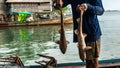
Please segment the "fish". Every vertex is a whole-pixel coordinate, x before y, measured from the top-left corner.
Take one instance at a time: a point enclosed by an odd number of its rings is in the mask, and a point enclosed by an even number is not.
[[[87,46],[86,47],[85,38],[87,35],[88,34],[83,33],[82,28],[82,19],[84,11],[80,11],[80,18],[77,19],[78,25],[78,27],[75,31],[76,36],[77,34],[78,40],[78,47],[80,59],[84,62],[86,59],[86,50],[88,50],[92,48]]]
[[[60,8],[60,18],[61,16],[60,20],[61,24],[60,22],[60,27],[61,27],[59,31],[60,35],[60,40],[57,40],[56,43],[59,44],[59,47],[62,53],[65,54],[67,49],[67,44],[70,42],[66,40],[65,31],[64,26],[63,15],[62,8]]]

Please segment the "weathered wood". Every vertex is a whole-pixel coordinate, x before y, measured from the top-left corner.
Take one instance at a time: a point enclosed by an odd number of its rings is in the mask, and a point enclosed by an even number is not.
[[[7,0],[6,2],[12,3],[15,2],[33,2],[31,3],[36,2],[50,2],[52,0]]]
[[[39,11],[46,11],[47,10],[48,11],[52,11],[52,8],[50,3],[41,3],[38,7]]]
[[[4,2],[6,0],[0,0],[0,3]]]
[[[106,63],[99,63],[99,68],[120,68],[120,62],[108,62]],[[65,65],[61,66],[59,66],[59,64],[57,68],[85,68],[87,67],[83,64],[80,65],[78,64],[71,65],[73,64],[69,65],[63,66]]]
[[[50,0],[8,0],[5,2],[10,3],[11,3],[13,13],[14,12],[26,11],[33,12],[47,12],[45,11],[49,12],[47,11],[52,12],[52,1]]]
[[[39,5],[35,3],[29,3],[27,4],[21,3],[17,4],[11,4],[12,6],[13,12],[25,11],[34,12],[42,12],[47,11],[52,12],[52,8],[50,3],[40,3],[40,5]]]
[[[0,14],[5,14],[5,5],[4,0],[0,0]]]
[[[24,4],[20,3],[22,4],[11,4],[12,6],[13,11],[12,9],[13,12],[18,12],[22,11],[22,12],[26,11],[31,12],[38,12],[38,5],[36,4]]]

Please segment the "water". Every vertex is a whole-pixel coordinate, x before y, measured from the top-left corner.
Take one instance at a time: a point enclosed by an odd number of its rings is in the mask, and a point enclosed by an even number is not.
[[[119,24],[120,20],[119,18],[120,16],[120,12],[107,12],[105,13],[104,14],[104,15],[100,17],[99,16],[100,23],[102,30],[103,33],[102,38],[102,44],[101,51],[101,55],[100,59],[111,59],[120,58],[120,54],[119,50],[120,48],[119,43],[120,45],[120,39],[119,41],[120,35],[119,37],[120,33],[119,30],[120,32],[120,27],[119,29],[120,25],[120,22]]]
[[[66,28],[66,39],[71,43],[67,45],[69,46],[68,47],[66,53],[64,55],[60,52],[58,44],[55,44],[54,41],[58,39],[59,39],[59,35],[58,30],[59,26],[39,26],[21,27],[8,27],[0,28],[0,57],[7,57],[11,55],[16,55],[20,56],[20,57],[25,65],[36,65],[35,61],[41,60],[45,59],[35,55],[38,54],[44,54],[46,55],[55,57],[57,59],[58,63],[78,62],[81,62],[80,58],[79,60],[78,50],[76,45],[77,44],[72,42],[73,40],[73,36],[72,25],[64,27]],[[99,17],[100,25],[102,30],[102,34],[101,51],[99,60],[113,59],[120,58],[120,51],[119,53],[120,45],[119,47],[120,42],[119,37],[120,39],[120,27],[119,29],[120,23],[119,24],[120,18],[120,12],[105,12],[104,15],[100,16]]]

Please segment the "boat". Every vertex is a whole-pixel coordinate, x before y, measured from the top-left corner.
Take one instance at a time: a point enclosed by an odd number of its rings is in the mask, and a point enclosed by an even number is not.
[[[59,63],[57,64],[56,60],[57,61],[54,57],[42,55],[43,54],[36,54],[39,55],[41,57],[43,57],[51,60],[47,61],[49,60],[45,61],[45,60],[40,61],[36,61],[34,62],[40,64],[38,65],[33,65],[25,66],[21,60],[19,56],[11,56],[7,58],[0,58],[0,64],[0,68],[3,67],[1,68],[5,68],[9,66],[10,68],[10,66],[16,68],[86,68],[85,65],[87,63],[83,62],[79,62],[67,63]],[[120,68],[120,59],[109,59],[107,60],[99,60],[99,68]],[[2,65],[1,63],[2,61],[3,63]]]
[[[112,59],[108,60],[100,60],[99,63],[99,68],[120,68],[120,59]],[[85,68],[85,62],[75,62],[73,63],[63,63],[57,64],[57,67],[55,68]],[[26,68],[42,68],[39,66],[26,66]]]
[[[20,23],[10,22],[2,22],[0,23],[0,27],[10,27],[23,26],[35,26],[48,25],[60,25],[60,21],[59,18],[57,19],[42,19],[41,21],[35,22],[24,22]],[[65,25],[72,24],[72,17],[69,17],[64,19],[64,23]]]

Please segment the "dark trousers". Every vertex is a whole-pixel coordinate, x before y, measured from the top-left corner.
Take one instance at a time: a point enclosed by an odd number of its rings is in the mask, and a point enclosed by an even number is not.
[[[87,51],[86,52],[86,58],[87,56],[86,61],[86,68],[99,68],[98,64],[99,66],[98,59],[100,51],[100,45],[101,39],[98,39],[97,41],[86,43],[87,46],[91,46],[93,48]]]

